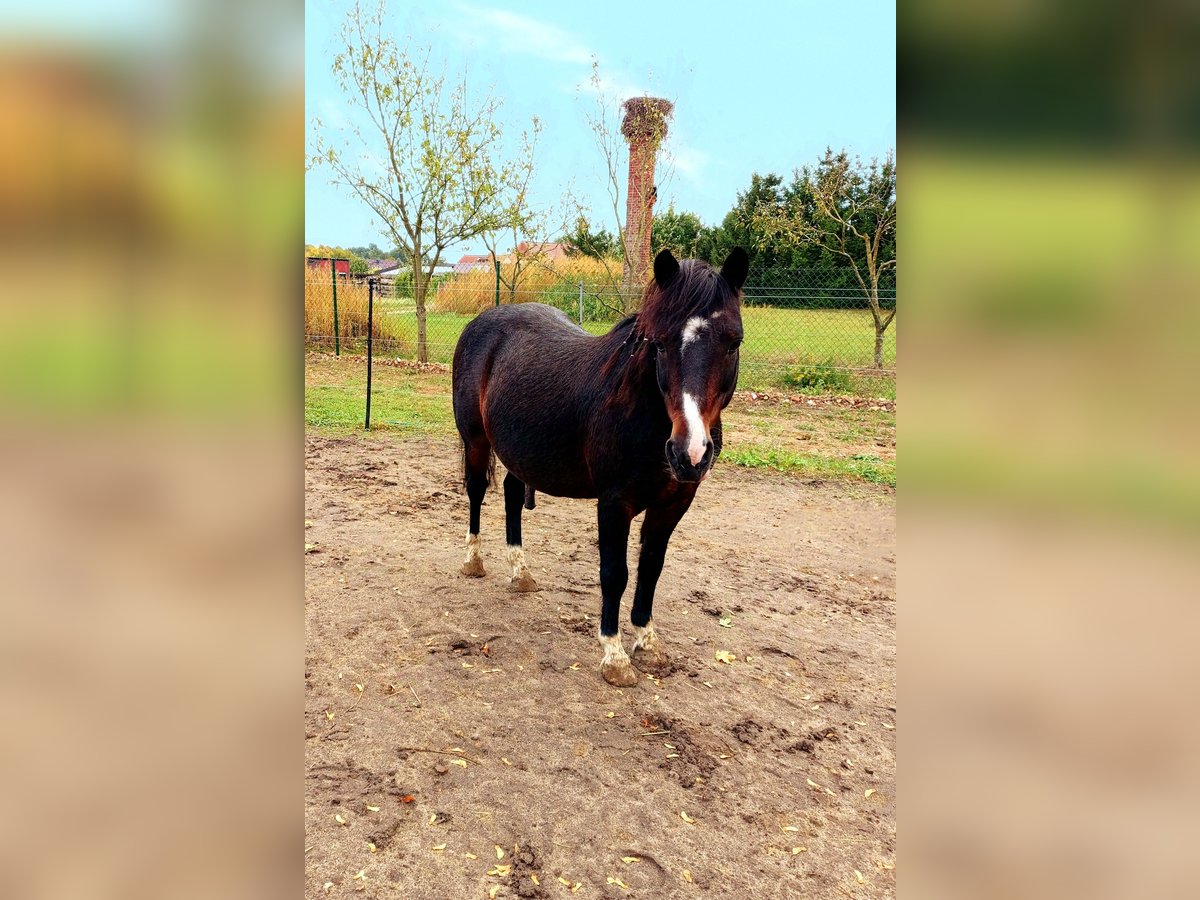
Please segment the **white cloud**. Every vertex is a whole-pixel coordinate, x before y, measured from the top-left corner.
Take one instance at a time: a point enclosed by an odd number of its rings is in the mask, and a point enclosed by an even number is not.
[[[571,34],[555,26],[504,9],[490,9],[467,4],[456,4],[461,17],[455,20],[453,27],[459,33],[468,33],[479,42],[496,41],[505,51],[525,54],[551,61],[585,65],[590,65],[594,54]]]
[[[662,148],[669,159],[675,171],[688,180],[697,183],[702,180],[704,171],[710,162],[709,154],[688,144],[680,137],[669,132]]]
[[[348,125],[348,120],[343,109],[341,101],[337,101],[329,97],[324,97],[317,103],[317,113],[323,124],[335,130],[344,130]]]
[[[633,97],[650,95],[649,90],[639,83],[625,77],[619,74],[601,74],[595,80],[590,73],[574,87],[584,93],[593,94],[623,100]]]
[[[443,20],[448,33],[477,46],[491,46],[503,52],[532,56],[544,60],[585,67],[585,71],[570,80],[570,90],[622,100],[651,93],[646,86],[618,72],[605,70],[602,65],[599,81],[593,81],[591,66],[599,60],[599,54],[570,32],[537,19],[507,10],[458,2],[455,6],[457,14],[453,21]]]

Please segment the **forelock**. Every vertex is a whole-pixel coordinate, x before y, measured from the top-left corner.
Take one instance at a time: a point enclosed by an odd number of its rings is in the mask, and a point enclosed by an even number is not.
[[[710,318],[731,306],[736,306],[738,296],[716,269],[702,260],[685,260],[680,263],[679,272],[666,288],[662,288],[652,281],[644,294],[642,308],[638,315],[638,331],[652,341],[665,341],[675,335],[681,335],[691,320],[702,319],[706,325]]]

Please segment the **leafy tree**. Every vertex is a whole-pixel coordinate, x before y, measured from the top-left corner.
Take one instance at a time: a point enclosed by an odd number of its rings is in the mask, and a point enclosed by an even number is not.
[[[330,247],[323,245],[318,246],[306,245],[305,252],[306,258],[349,258],[349,270],[352,275],[369,275],[369,266],[366,260],[353,248]]]
[[[663,249],[670,249],[678,258],[700,258],[712,262],[716,259],[715,250],[716,235],[714,230],[705,226],[696,214],[689,212],[676,212],[672,203],[665,212],[655,215],[652,226],[651,238],[652,254],[655,255]]]
[[[734,205],[714,234],[715,255],[723,259],[735,245],[753,249],[753,267],[756,282],[764,283],[778,282],[793,274],[792,253],[789,247],[764,232],[760,220],[763,210],[782,208],[786,194],[783,177],[773,173],[762,175],[753,172],[748,190],[738,194]]]
[[[332,70],[356,116],[338,135],[336,145],[318,119],[311,165],[329,167],[332,183],[349,189],[377,215],[384,228],[411,262],[417,319],[417,352],[419,361],[427,361],[426,298],[430,280],[446,249],[494,230],[499,220],[498,193],[513,176],[513,164],[501,161],[500,103],[490,94],[476,101],[469,98],[465,76],[452,83],[430,66],[429,51],[415,55],[385,33],[386,10],[382,2],[373,13],[356,4],[349,13],[341,34],[343,49],[334,59]]]
[[[367,260],[387,258],[383,250],[374,243],[364,246],[347,248],[353,253]]]
[[[851,160],[845,150],[835,153],[829,148],[815,167],[805,167],[796,173],[794,182],[781,202],[761,201],[753,218],[764,239],[835,258],[852,274],[871,311],[875,329],[874,366],[881,369],[884,334],[896,315],[895,305],[881,300],[880,288],[894,287],[896,260],[896,165],[891,151],[883,162],[864,164],[857,158]]]
[[[368,245],[348,248],[350,252],[362,257],[367,260],[394,260],[402,264],[409,263],[409,254],[402,248],[393,248],[389,250],[384,250],[374,243]]]
[[[577,217],[574,229],[564,235],[563,239],[568,245],[568,255],[578,255],[600,260],[621,260],[622,252],[618,238],[604,228],[594,229],[585,216],[581,215]]]

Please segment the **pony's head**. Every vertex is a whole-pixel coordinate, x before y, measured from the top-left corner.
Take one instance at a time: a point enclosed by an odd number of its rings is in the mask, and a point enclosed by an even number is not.
[[[705,478],[720,448],[720,412],[731,400],[737,382],[739,350],[743,335],[739,301],[750,263],[746,251],[735,247],[719,271],[702,260],[677,261],[668,249],[660,252],[654,260],[654,279],[647,288],[637,320],[637,332],[653,355],[657,379],[673,427],[665,447],[666,459],[676,480],[694,483]]]

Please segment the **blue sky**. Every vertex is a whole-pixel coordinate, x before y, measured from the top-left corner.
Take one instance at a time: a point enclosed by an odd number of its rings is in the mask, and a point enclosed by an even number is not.
[[[673,201],[676,209],[695,212],[708,224],[718,223],[756,172],[785,174],[817,158],[828,144],[867,157],[880,157],[895,145],[895,0],[846,0],[722,3],[597,2],[414,2],[391,0],[388,6],[398,40],[432,47],[434,59],[445,63],[449,73],[465,71],[472,91],[490,90],[504,102],[500,120],[514,136],[536,114],[543,124],[535,198],[554,203],[568,187],[591,209],[594,224],[613,229],[611,203],[604,189],[604,162],[585,117],[596,110],[597,94],[588,86],[593,58],[598,60],[605,95],[613,104],[642,93],[669,98],[676,106],[659,181],[659,210]],[[346,105],[329,71],[340,24],[350,4],[342,0],[307,0],[305,28],[306,121],[319,115],[327,124],[346,114]],[[349,246],[371,243],[390,246],[368,209],[347,192],[329,186],[325,170],[307,172],[305,242]],[[484,251],[480,242],[456,249],[460,253]]]

